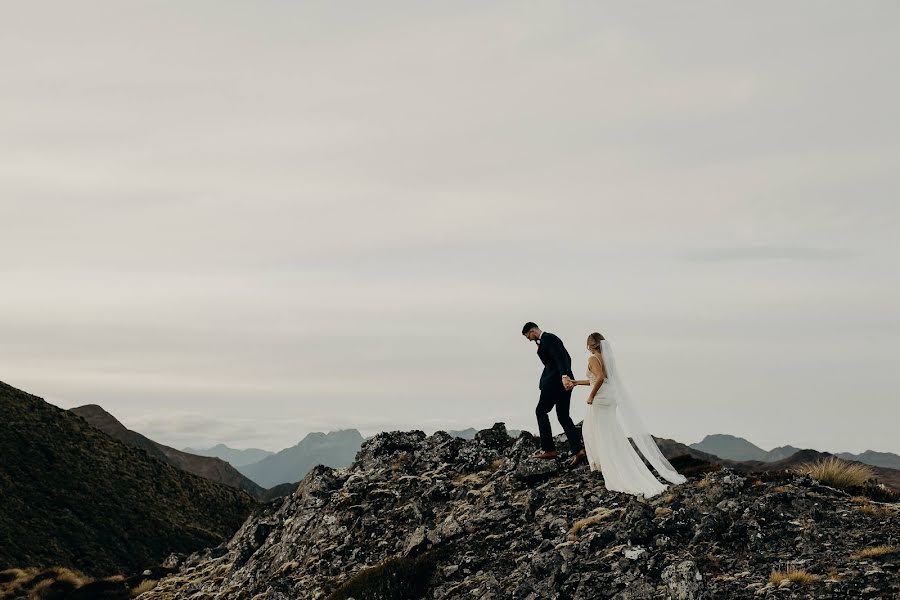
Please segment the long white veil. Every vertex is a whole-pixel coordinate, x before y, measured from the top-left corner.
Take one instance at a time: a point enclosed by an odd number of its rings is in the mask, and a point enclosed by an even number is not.
[[[687,479],[678,473],[660,451],[655,441],[648,431],[622,381],[609,341],[604,339],[601,343],[601,351],[608,380],[617,401],[617,414],[625,432],[633,441],[641,453],[650,463],[660,476],[674,484],[684,483]]]

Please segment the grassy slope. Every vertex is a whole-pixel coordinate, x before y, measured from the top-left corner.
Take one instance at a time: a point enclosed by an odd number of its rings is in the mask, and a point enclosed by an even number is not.
[[[84,420],[0,381],[0,567],[69,566],[95,576],[135,570],[157,563],[171,552],[188,552],[223,541],[241,525],[256,503],[244,492],[180,471],[114,439],[87,424]]]

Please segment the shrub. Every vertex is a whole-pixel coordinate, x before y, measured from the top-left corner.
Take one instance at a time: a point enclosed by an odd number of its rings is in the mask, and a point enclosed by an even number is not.
[[[789,566],[785,571],[777,570],[773,571],[770,576],[769,581],[773,585],[777,586],[781,585],[784,581],[789,581],[793,583],[804,585],[809,585],[820,581],[820,577],[814,575],[803,569],[797,569]]]
[[[612,516],[624,512],[624,509],[620,508],[610,509],[601,508],[596,510],[594,515],[581,519],[575,522],[569,532],[569,539],[576,542],[579,538],[579,533],[585,528],[596,524],[603,521]]]
[[[145,579],[137,586],[131,590],[131,596],[138,596],[143,593],[151,590],[155,588],[158,583],[158,580],[149,579]]]
[[[799,467],[798,472],[808,475],[823,484],[842,489],[854,488],[859,487],[876,476],[871,467],[858,463],[853,463],[833,457],[828,457],[819,461]]]
[[[851,555],[851,559],[856,560],[860,560],[890,555],[896,553],[900,550],[898,547],[889,545],[881,545],[878,546],[866,548]]]

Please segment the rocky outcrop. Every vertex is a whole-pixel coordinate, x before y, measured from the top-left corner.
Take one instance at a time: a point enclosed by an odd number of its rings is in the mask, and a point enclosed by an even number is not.
[[[671,458],[676,465],[688,460],[698,474],[655,499],[645,500],[605,490],[601,474],[582,467],[567,471],[563,462],[540,462],[528,457],[538,445],[528,432],[513,440],[501,423],[468,441],[440,432],[428,437],[417,431],[382,433],[367,441],[349,469],[314,468],[289,498],[260,508],[227,544],[189,556],[171,556],[168,565],[180,568],[140,600],[178,600],[192,598],[248,600],[421,598],[558,599],[616,598],[621,600],[786,597],[835,598],[892,597],[900,592],[897,571],[900,558],[889,549],[900,537],[897,503],[874,503],[787,473],[743,474],[709,465],[701,470],[699,457]],[[770,583],[772,572],[793,568],[811,575],[803,581]],[[879,556],[853,558],[853,554],[876,544],[889,548]]]

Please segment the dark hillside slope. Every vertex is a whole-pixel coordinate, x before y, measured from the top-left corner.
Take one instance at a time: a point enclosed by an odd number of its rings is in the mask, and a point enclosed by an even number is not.
[[[235,532],[256,505],[247,493],[181,471],[106,435],[77,416],[49,404],[39,398],[0,382],[0,564],[0,568],[57,566],[72,567],[93,575],[105,575],[123,571],[131,572],[159,562],[172,552],[185,552],[217,544]]]

